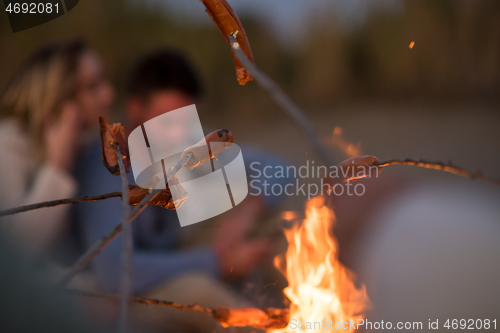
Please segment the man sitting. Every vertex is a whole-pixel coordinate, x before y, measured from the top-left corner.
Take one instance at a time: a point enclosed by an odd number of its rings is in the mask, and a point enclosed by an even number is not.
[[[278,197],[258,197],[249,195],[245,200],[233,209],[223,214],[221,223],[216,228],[211,245],[185,250],[179,249],[181,228],[175,212],[159,207],[147,207],[132,224],[133,244],[132,269],[132,293],[187,304],[197,303],[206,307],[226,306],[237,307],[247,306],[248,302],[222,283],[222,279],[243,278],[253,271],[270,250],[271,242],[266,239],[247,240],[246,236],[262,212],[276,204]],[[194,104],[200,96],[200,85],[194,73],[185,60],[178,54],[161,50],[144,58],[133,72],[126,102],[127,129],[128,133],[150,119],[176,109]],[[121,200],[117,199],[75,205],[79,232],[87,249],[121,222]],[[215,322],[207,316],[199,313],[161,307],[147,307],[140,305],[134,307],[137,319],[175,330],[211,332],[215,326]],[[96,143],[83,157],[76,172],[80,184],[81,196],[120,191],[121,187],[120,177],[111,175],[101,161],[100,143]],[[93,261],[92,267],[103,291],[115,293],[119,291],[121,256],[123,237],[120,236],[105,248]],[[268,165],[277,162],[263,154],[244,153],[248,173],[248,163],[258,160]],[[129,182],[134,183],[133,174],[127,174]]]

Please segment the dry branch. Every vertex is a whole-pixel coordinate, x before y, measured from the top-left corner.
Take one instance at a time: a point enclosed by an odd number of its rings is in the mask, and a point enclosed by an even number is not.
[[[61,205],[70,204],[74,204],[78,203],[87,202],[98,201],[117,197],[121,197],[122,193],[120,192],[113,192],[105,194],[90,196],[85,196],[74,198],[55,200],[49,201],[28,205],[18,207],[0,211],[0,217],[24,212],[42,208],[53,207]]]
[[[74,276],[80,272],[112,241],[123,231],[123,225],[120,223],[113,228],[108,234],[103,237],[81,256],[78,260],[64,275],[55,285],[57,287],[64,287],[71,281]],[[128,221],[129,222],[133,221],[149,203],[160,191],[155,191],[151,190],[144,198],[130,213]],[[190,154],[187,154],[175,165],[170,168],[167,173],[167,183],[190,159],[194,155]]]
[[[103,237],[82,255],[77,261],[63,276],[55,285],[55,287],[65,287],[73,278],[75,276],[88,266],[89,263],[112,241],[123,231],[123,225],[119,223],[107,234]],[[133,221],[148,204],[150,199],[154,197],[155,192],[151,192],[131,211],[130,215],[129,222]]]
[[[386,167],[392,165],[406,165],[438,170],[450,173],[457,175],[475,180],[478,180],[500,186],[500,180],[494,178],[488,177],[479,172],[474,173],[465,169],[451,165],[452,163],[446,164],[439,162],[431,162],[423,160],[403,159],[405,160],[393,159],[386,161],[377,163],[376,166],[381,167]]]
[[[0,217],[24,212],[42,208],[53,207],[61,205],[97,201],[118,197],[122,197],[122,192],[112,192],[110,193],[92,196],[85,196],[74,198],[56,200],[43,202],[0,211]],[[138,205],[149,192],[147,188],[142,188],[135,184],[131,184],[129,187],[129,192],[128,196],[129,204],[133,206]],[[174,206],[169,203],[170,197],[170,191],[169,188],[157,191],[158,195],[150,201],[149,205],[155,206],[159,206],[171,209]]]
[[[119,310],[119,332],[127,332],[128,302],[131,292],[131,275],[132,239],[132,235],[130,226],[128,223],[130,219],[130,209],[128,196],[129,192],[128,183],[125,166],[123,162],[123,155],[121,154],[119,145],[115,144],[117,160],[119,167],[120,176],[122,183],[122,217],[121,222],[124,238],[121,257],[121,277],[120,290],[121,298]]]
[[[465,169],[440,162],[432,162],[421,160],[406,159],[402,160],[398,159],[393,159],[375,164],[373,166],[384,167],[392,165],[401,165],[414,166],[438,170],[455,174],[464,177],[489,183],[500,186],[500,180],[490,177],[484,175],[480,172],[472,172]],[[65,199],[49,201],[28,205],[0,211],[0,217],[24,212],[42,208],[51,207],[68,204],[73,204],[85,202],[99,201],[122,196],[122,192],[112,192],[105,194]],[[138,187],[135,185],[130,185],[129,189],[134,198],[138,197],[133,191]],[[130,205],[135,205],[139,202],[131,202]],[[161,205],[153,202],[149,205]]]
[[[260,309],[254,308],[242,308],[232,309],[224,307],[220,307],[213,309],[200,307],[198,304],[192,305],[184,305],[169,301],[147,298],[136,297],[132,296],[127,299],[131,302],[147,305],[154,305],[171,307],[183,310],[190,310],[203,313],[207,315],[211,316],[225,327],[232,326],[240,327],[247,326],[265,330],[272,329],[278,329],[286,327],[289,322],[289,309],[273,308]],[[112,300],[122,300],[120,295],[68,289],[64,289],[65,293],[76,296],[111,299]]]
[[[204,313],[210,315],[213,313],[213,309],[203,308],[198,305],[182,305],[174,302],[148,298],[144,298],[131,296],[128,300],[132,302],[138,303],[146,305],[155,305],[171,307],[176,308],[182,310],[190,310]],[[84,291],[65,288],[64,292],[71,295],[88,297],[97,298],[102,298],[114,300],[121,300],[121,295],[96,292]]]

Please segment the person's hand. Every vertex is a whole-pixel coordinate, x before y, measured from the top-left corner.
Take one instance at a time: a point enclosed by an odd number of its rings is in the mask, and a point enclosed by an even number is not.
[[[67,102],[63,107],[63,109],[59,119],[47,119],[44,136],[45,140],[47,157],[47,161],[54,166],[67,171],[71,171],[78,149],[78,141],[80,137],[82,126],[82,122],[81,115],[75,103],[71,102]]]
[[[254,225],[258,216],[262,210],[263,206],[259,199],[255,198],[249,198],[237,207],[233,209],[215,232],[213,247],[219,261],[219,265],[223,278],[238,278],[243,277],[251,273],[263,259],[267,257],[271,249],[272,245],[271,240],[265,239],[248,240],[246,237],[248,233]]]

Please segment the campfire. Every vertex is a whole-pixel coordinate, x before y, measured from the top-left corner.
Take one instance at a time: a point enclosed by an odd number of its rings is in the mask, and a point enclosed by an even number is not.
[[[283,291],[291,302],[290,309],[290,323],[286,328],[273,330],[274,333],[286,332],[308,329],[315,332],[334,331],[350,332],[351,330],[341,327],[343,322],[355,321],[362,318],[370,303],[364,285],[359,289],[354,285],[355,275],[338,260],[338,243],[332,232],[335,221],[334,212],[326,206],[323,197],[315,197],[308,202],[306,208],[306,217],[303,222],[285,230],[285,234],[288,242],[288,249],[285,255],[276,258],[275,263],[278,268],[284,267],[283,273],[288,280],[289,286]]]
[[[219,322],[224,327],[240,327],[247,326],[264,330],[270,333],[311,332],[355,332],[352,324],[364,319],[370,304],[364,285],[356,286],[356,275],[339,261],[339,246],[333,232],[336,221],[334,211],[326,203],[326,197],[322,195],[311,199],[306,203],[305,218],[301,219],[294,212],[283,212],[282,217],[287,220],[300,221],[283,228],[288,244],[287,252],[275,258],[275,264],[288,281],[288,285],[283,291],[290,304],[288,308],[204,308],[197,304],[191,305],[180,304],[170,301],[134,296],[131,291],[132,243],[132,230],[129,225],[147,206],[159,206],[168,209],[178,209],[185,200],[190,200],[189,195],[176,178],[176,173],[183,168],[192,169],[213,161],[221,151],[229,147],[234,142],[230,131],[220,129],[209,134],[195,145],[184,147],[179,160],[167,170],[162,159],[162,170],[149,179],[145,185],[128,184],[127,173],[132,162],[124,127],[120,124],[109,124],[101,117],[101,146],[104,165],[112,174],[120,176],[122,184],[121,192],[116,192],[35,203],[0,211],[0,217],[50,207],[122,197],[122,221],[95,243],[61,276],[54,290],[60,290],[71,295],[118,300],[120,304],[118,324],[121,332],[126,332],[129,318],[128,302],[133,302],[148,305],[164,306],[203,313]],[[334,177],[329,174],[324,183],[332,186],[369,176],[373,167],[379,175],[382,168],[394,165],[414,166],[446,172],[500,186],[500,180],[446,163],[405,158],[379,161],[376,157],[362,154],[361,143],[353,144],[342,138],[342,129],[336,126],[331,137],[326,140],[320,139],[313,123],[308,119],[307,115],[274,81],[258,68],[254,60],[248,39],[240,21],[226,0],[201,0],[207,11],[229,46],[233,57],[237,81],[241,86],[253,80],[265,91],[310,143],[316,156],[324,165],[335,168],[340,176]],[[81,290],[67,289],[69,282],[92,262],[94,258],[123,232],[125,241],[123,243],[120,294],[110,294]],[[335,158],[330,148],[338,149],[349,159],[342,161]],[[224,174],[225,181],[229,190],[228,175]]]
[[[290,309],[268,308],[264,310],[253,308],[234,309],[218,308],[211,315],[225,327],[234,326],[250,326],[266,330],[272,333],[284,333],[296,331],[324,332],[353,332],[351,323],[357,323],[357,319],[364,319],[366,310],[371,306],[364,285],[357,289],[355,282],[355,275],[338,260],[338,243],[332,232],[335,222],[334,212],[326,205],[324,196],[317,196],[307,202],[305,219],[283,230],[288,242],[288,248],[286,253],[275,258],[275,265],[288,280],[288,287],[284,288],[284,293],[290,302]],[[298,221],[298,215],[294,212],[282,212],[282,219]]]

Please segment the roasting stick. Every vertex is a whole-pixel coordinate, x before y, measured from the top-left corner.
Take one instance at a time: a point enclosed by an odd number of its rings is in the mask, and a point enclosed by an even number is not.
[[[64,199],[48,201],[34,204],[27,205],[0,211],[0,217],[24,212],[42,208],[60,206],[58,205],[73,204],[87,202],[104,200],[117,197],[121,197],[122,193],[120,192],[113,192],[105,194],[90,196],[83,196],[75,198]]]
[[[313,145],[317,153],[323,161],[329,165],[337,165],[331,157],[324,145],[320,142],[312,125],[307,118],[302,110],[282,91],[280,87],[261,71],[252,63],[241,49],[236,39],[237,31],[229,35],[232,50],[236,57],[252,76],[257,83],[281,106],[283,111],[292,119],[295,125],[305,133]],[[441,163],[435,163],[424,161],[417,161],[409,159],[403,160],[391,160],[374,164],[380,168],[392,165],[407,165],[439,170],[476,180],[480,180],[489,183],[500,186],[500,180],[485,176],[479,172],[473,173],[464,169]]]
[[[76,262],[63,276],[55,285],[57,287],[65,287],[72,279],[76,275],[80,272],[112,241],[123,231],[123,224],[120,223],[96,243],[84,254]],[[130,211],[128,222],[132,222],[143,210],[149,203],[152,198],[156,195],[156,191],[151,190],[131,212]],[[181,160],[167,171],[167,181],[170,181],[175,175],[193,156],[192,154],[186,154]]]
[[[406,165],[438,170],[454,174],[460,176],[472,179],[473,180],[478,180],[500,186],[500,180],[486,176],[479,172],[474,173],[465,169],[448,164],[437,162],[431,162],[423,160],[404,159],[404,160],[393,159],[375,164],[380,168],[386,167],[392,165]]]
[[[230,131],[220,129],[209,134],[198,143],[185,149],[181,155],[181,159],[166,172],[166,183],[170,182],[175,175],[182,167],[186,166],[190,168],[199,166],[213,158],[224,149],[229,148],[234,139]],[[74,276],[80,272],[112,241],[123,231],[123,225],[120,223],[96,243],[84,254],[77,261],[63,276],[54,286],[61,288],[64,287],[71,281]],[[130,213],[128,222],[133,221],[145,208],[158,192],[151,190]],[[208,146],[211,143],[220,143],[217,150],[212,151],[199,149],[201,142],[205,142]]]
[[[333,166],[337,164],[337,162],[319,139],[316,130],[303,111],[283,92],[281,88],[266,75],[257,68],[249,59],[242,50],[237,40],[238,31],[234,31],[229,37],[231,48],[235,56],[248,71],[257,83],[269,94],[296,126],[296,127],[302,131],[310,141],[319,157],[328,165]]]
[[[164,301],[156,299],[146,298],[132,296],[127,299],[131,302],[138,303],[146,305],[157,305],[177,308],[181,310],[190,310],[204,313],[210,315],[213,313],[213,309],[205,308],[201,307],[198,305],[182,305],[174,302],[168,301]],[[121,296],[116,294],[112,294],[97,292],[86,291],[64,288],[64,293],[75,296],[81,296],[95,298],[101,298],[115,300],[121,300]]]
[[[401,165],[421,167],[431,169],[439,170],[475,180],[478,180],[498,186],[500,186],[500,180],[483,175],[480,171],[475,173],[459,167],[449,165],[439,162],[433,162],[421,160],[403,159],[405,160],[396,159],[380,162],[375,165],[381,168],[393,165]],[[49,201],[23,206],[0,211],[0,217],[48,207],[53,207],[61,205],[104,200],[117,197],[121,197],[122,193],[120,192],[110,192],[112,193],[90,196],[84,196],[73,198]]]
[[[192,146],[187,148],[182,154],[180,163],[176,164],[171,171],[174,174],[184,165],[190,169],[192,169],[207,162],[211,158],[218,155],[223,150],[229,147],[234,140],[231,132],[224,129],[220,129],[208,134],[205,139]],[[84,202],[97,201],[122,196],[122,192],[113,192],[105,194],[92,196],[85,196],[74,198],[49,201],[23,206],[0,211],[0,217],[47,207],[52,207],[67,204],[72,204]],[[146,188],[154,188],[158,182],[164,178],[163,172],[154,176],[146,186]],[[206,153],[205,149],[199,149],[206,143],[216,143],[211,149],[211,155]],[[188,153],[192,153],[194,157],[182,164],[184,159]]]
[[[393,165],[400,165],[413,166],[437,170],[450,173],[475,180],[478,180],[498,186],[500,186],[500,180],[490,177],[484,175],[480,172],[474,172],[458,167],[449,165],[439,162],[432,162],[423,160],[403,159],[405,160],[393,159],[373,164],[381,168]],[[0,211],[0,217],[24,212],[42,208],[53,207],[61,205],[104,200],[122,196],[122,192],[110,192],[112,193],[90,196],[84,196],[73,198],[49,201],[23,206]]]
[[[131,296],[127,301],[147,305],[154,305],[171,307],[183,310],[190,310],[203,313],[217,320],[222,326],[227,327],[231,326],[240,327],[248,326],[264,330],[285,328],[289,322],[289,310],[280,308],[267,308],[263,310],[256,308],[241,308],[231,309],[224,307],[219,307],[214,309],[201,307],[197,304],[193,305],[184,305],[169,301]],[[64,292],[70,295],[97,298],[102,298],[114,300],[122,300],[120,295],[71,289],[64,289]]]
[[[124,240],[123,243],[121,258],[120,291],[121,297],[119,311],[119,332],[127,332],[128,305],[128,299],[131,293],[131,275],[132,239],[131,229],[129,224],[130,216],[129,193],[128,182],[126,174],[125,166],[123,162],[123,156],[120,151],[118,143],[115,146],[116,150],[117,160],[119,167],[122,184],[122,217],[120,225],[122,226]]]

